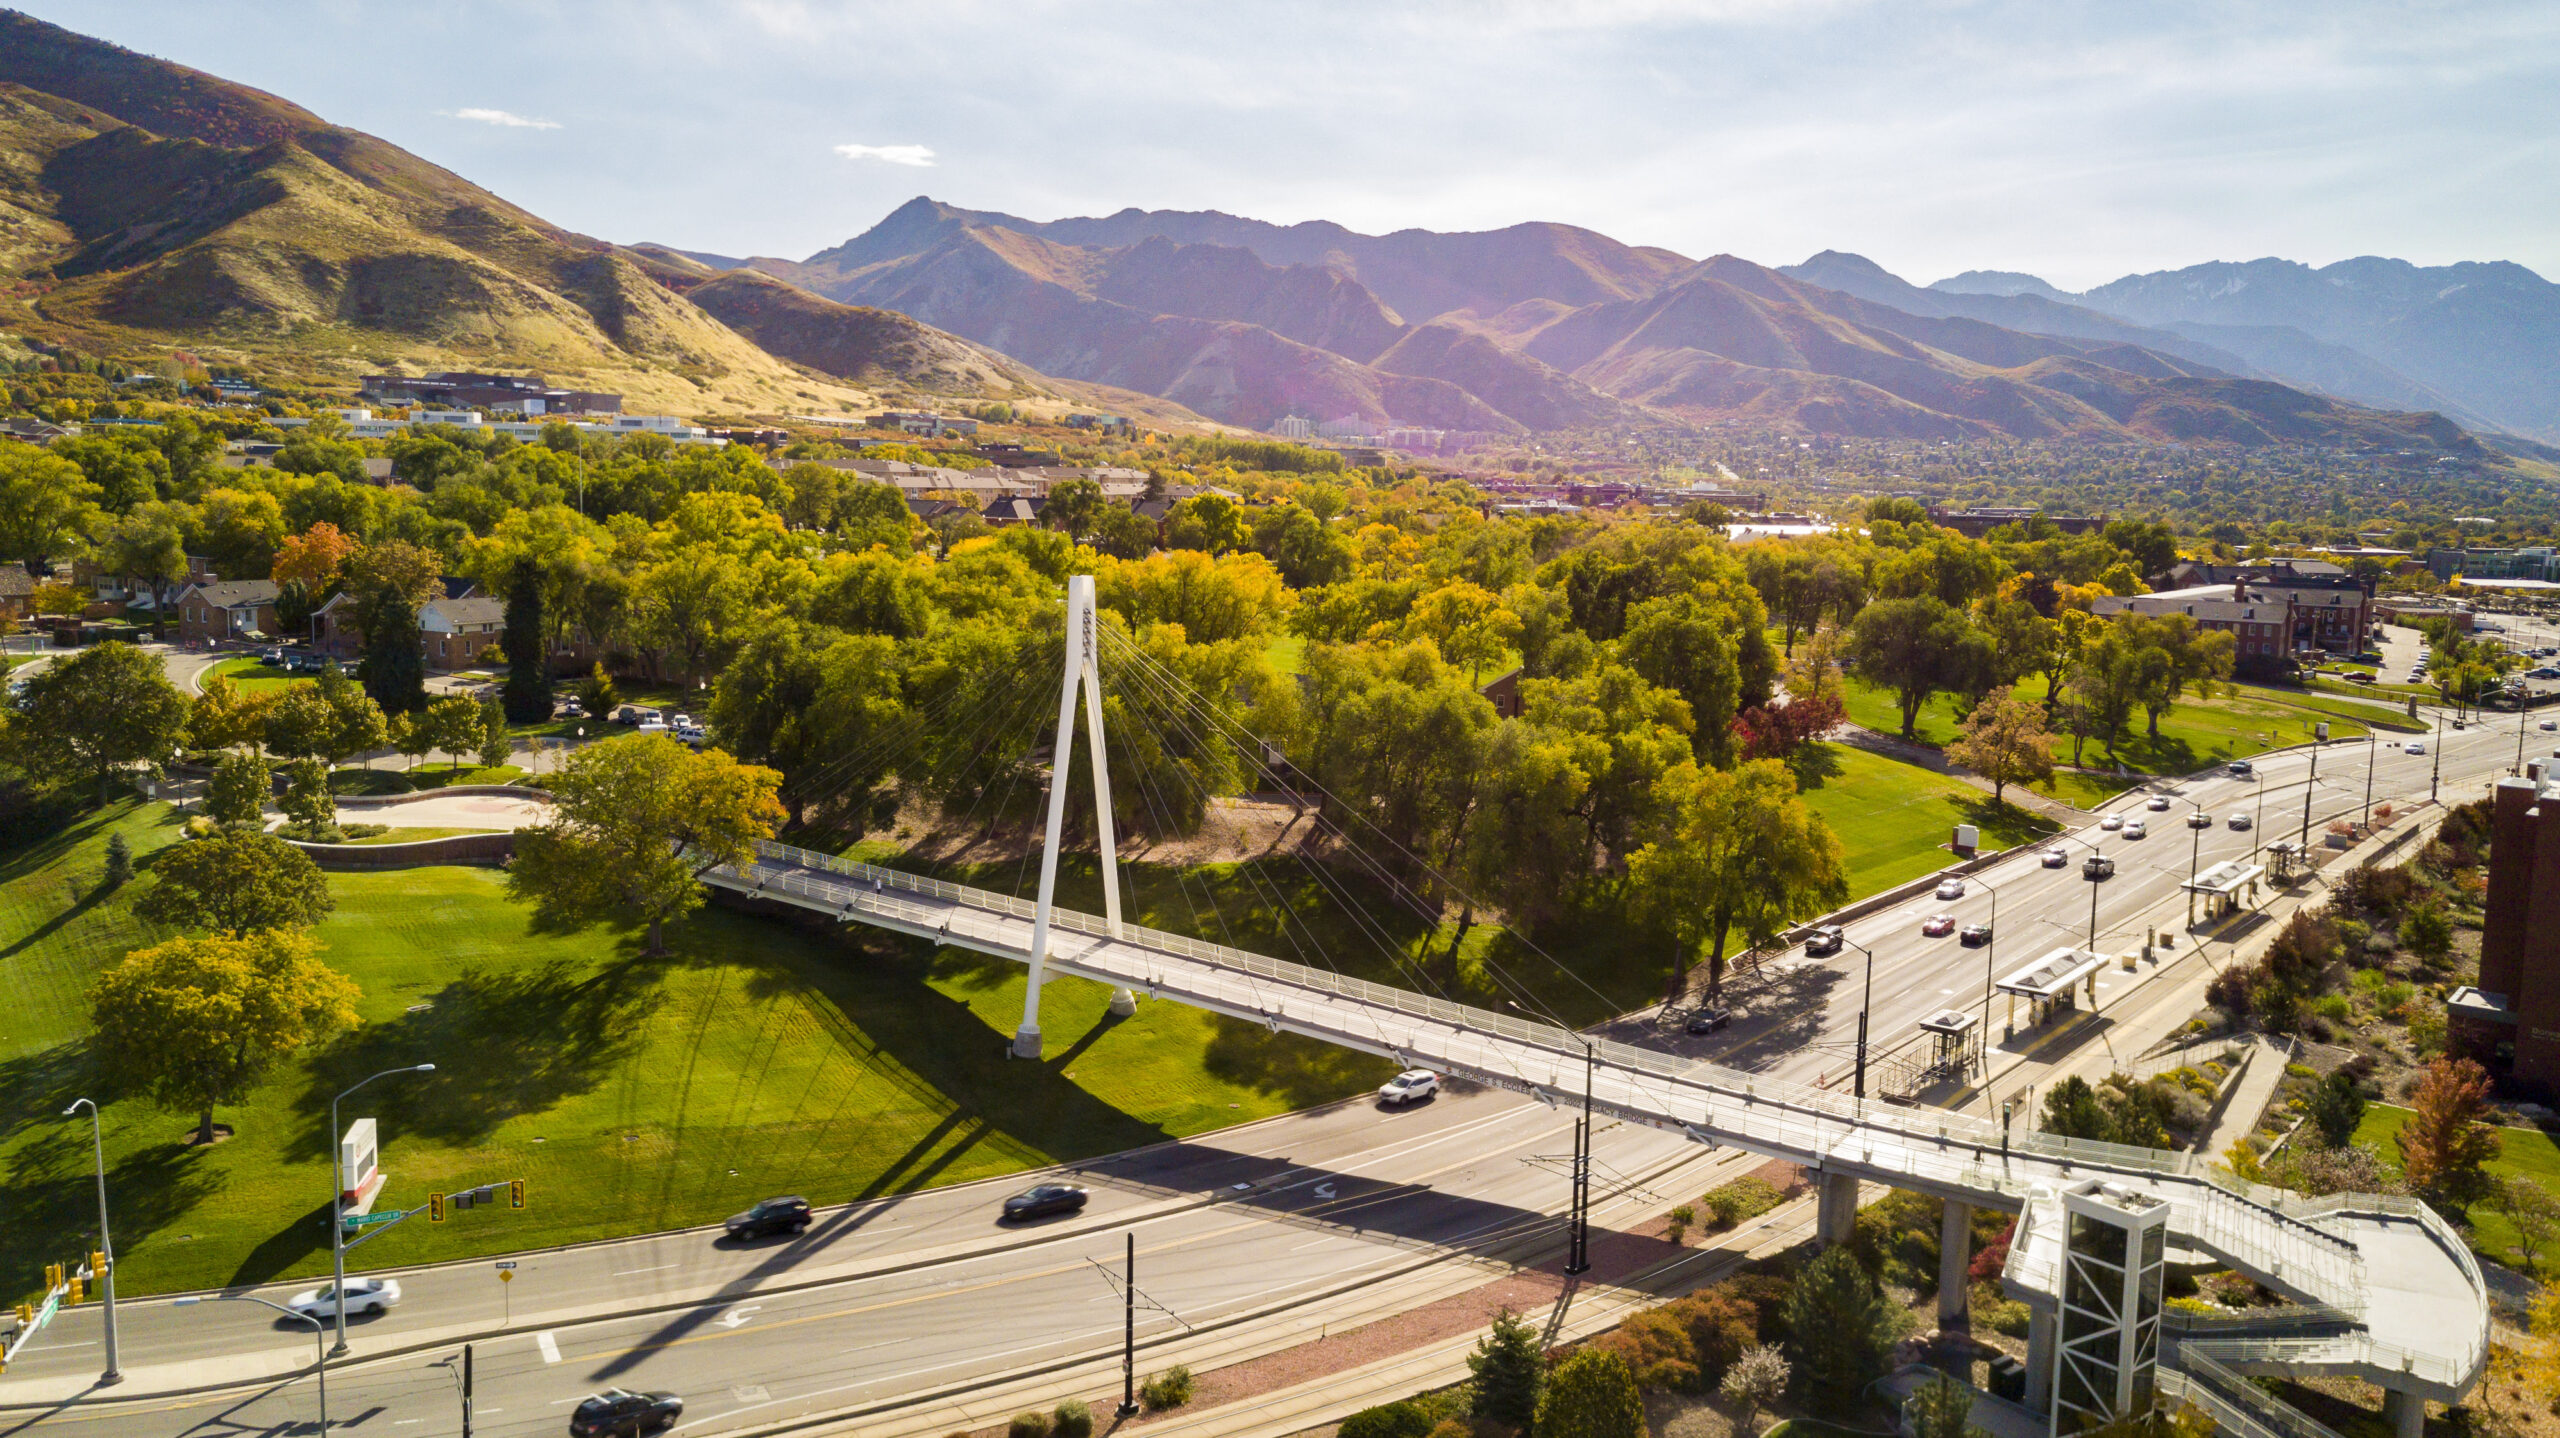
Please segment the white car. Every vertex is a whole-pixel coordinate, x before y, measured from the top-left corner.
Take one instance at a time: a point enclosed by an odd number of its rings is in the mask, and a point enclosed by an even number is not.
[[[344,1287],[349,1315],[382,1313],[399,1303],[403,1292],[397,1280],[376,1278],[349,1280]],[[293,1296],[285,1305],[296,1313],[310,1318],[332,1318],[336,1316],[334,1288],[325,1286]]]
[[[2560,730],[2560,721],[2546,719],[2539,722],[2538,728],[2545,732]]]
[[[2122,837],[2128,840],[2137,840],[2144,839],[2147,835],[2147,827],[2144,821],[2138,819],[2127,822],[2122,828]]]
[[[2124,828],[2125,821],[2121,815],[2109,814],[2103,818],[2100,826],[2104,831],[2114,832]]]
[[[2155,794],[2149,798],[2146,807],[2152,812],[2167,812],[2171,806],[2171,801],[2167,795]]]
[[[2411,755],[2423,755],[2427,752],[2425,742],[2418,740],[2412,740],[2405,743],[2403,747],[2404,753]]]
[[[1939,884],[1935,891],[1936,898],[1942,901],[1960,899],[1966,895],[1966,883],[1960,878],[1948,878]]]
[[[1415,1099],[1435,1094],[1439,1090],[1440,1082],[1438,1076],[1431,1071],[1418,1069],[1405,1071],[1383,1085],[1379,1091],[1380,1102],[1389,1105],[1400,1105]]]

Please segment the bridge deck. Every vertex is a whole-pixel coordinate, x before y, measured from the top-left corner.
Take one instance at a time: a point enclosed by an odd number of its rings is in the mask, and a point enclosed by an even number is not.
[[[1995,1123],[1942,1110],[1901,1108],[1702,1063],[1127,923],[1116,937],[1101,917],[1055,908],[1047,963],[1058,970],[1559,1102],[1581,1101],[1587,1058],[1594,1106],[1618,1117],[1810,1166],[1989,1206],[2017,1209],[2032,1186],[2104,1176],[2136,1185],[2170,1203],[2175,1236],[2298,1300],[2365,1315],[2366,1331],[2344,1341],[2433,1395],[2468,1391],[2485,1361],[2489,1315],[2485,1285],[2462,1243],[2422,1204],[2363,1196],[2304,1205],[2218,1173],[2196,1156],[2001,1130]],[[750,869],[706,874],[707,882],[839,917],[1027,963],[1035,906],[1016,898],[767,843]]]

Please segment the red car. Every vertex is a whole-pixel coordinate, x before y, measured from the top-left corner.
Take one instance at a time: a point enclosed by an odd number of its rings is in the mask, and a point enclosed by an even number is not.
[[[1952,933],[1957,925],[1952,915],[1940,913],[1925,920],[1922,926],[1923,935],[1934,937],[1940,937]]]

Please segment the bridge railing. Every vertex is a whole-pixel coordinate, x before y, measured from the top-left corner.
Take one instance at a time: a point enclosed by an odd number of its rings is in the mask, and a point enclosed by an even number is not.
[[[1500,1013],[1124,921],[1118,940],[1290,988],[1345,999],[1445,1026],[1453,1039],[1487,1035],[1577,1061],[1588,1051],[1613,1069],[1685,1091],[1700,1106],[1694,1121],[1712,1123],[1817,1157],[1883,1148],[1914,1174],[2017,1193],[2024,1186],[1997,1178],[2003,1153],[2101,1176],[2124,1174],[2167,1180],[2162,1192],[2180,1214],[2180,1230],[2333,1303],[2353,1303],[2362,1270],[2354,1245],[2252,1195],[2227,1188],[2193,1155],[2030,1132],[2007,1134],[1991,1120],[1943,1111],[1922,1116],[1837,1092],[1705,1064],[1511,1014]],[[757,853],[775,865],[840,875],[856,887],[902,891],[1032,922],[1038,908],[1021,898],[762,840]],[[1073,909],[1052,908],[1052,929],[1111,940],[1108,920]]]

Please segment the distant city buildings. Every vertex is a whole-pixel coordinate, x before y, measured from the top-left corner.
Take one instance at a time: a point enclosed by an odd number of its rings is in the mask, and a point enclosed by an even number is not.
[[[363,397],[399,404],[513,413],[531,416],[574,414],[618,414],[623,406],[621,394],[579,391],[553,386],[539,376],[516,376],[462,372],[448,372],[422,376],[368,375],[360,382]]]

